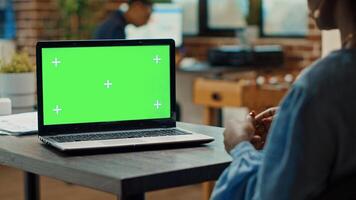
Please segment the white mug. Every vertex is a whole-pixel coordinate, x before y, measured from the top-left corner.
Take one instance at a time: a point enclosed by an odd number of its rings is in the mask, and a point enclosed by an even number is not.
[[[5,115],[11,115],[12,111],[12,110],[11,107],[12,109],[11,100],[8,98],[0,98],[0,116]]]

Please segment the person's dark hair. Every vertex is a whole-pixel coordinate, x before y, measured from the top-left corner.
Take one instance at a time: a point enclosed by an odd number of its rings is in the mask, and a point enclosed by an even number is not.
[[[335,10],[337,2],[337,0],[309,0],[308,2],[310,3],[311,15],[314,19],[319,29],[324,30],[328,30],[337,28],[336,20],[334,15],[336,10]]]
[[[349,0],[350,2],[351,9],[354,11],[356,10],[356,1],[354,0]],[[356,20],[356,12],[353,12],[353,21],[355,24]]]
[[[151,6],[153,5],[151,4],[153,4],[151,0],[130,0],[128,1],[129,5],[130,5],[135,2],[140,2],[146,5]]]

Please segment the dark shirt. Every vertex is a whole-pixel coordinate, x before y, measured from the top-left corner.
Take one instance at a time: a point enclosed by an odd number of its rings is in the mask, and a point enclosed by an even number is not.
[[[121,11],[116,11],[110,15],[97,29],[94,35],[95,39],[126,39],[125,26],[126,28],[127,23],[124,17],[124,13]]]
[[[266,146],[263,151],[258,151],[248,142],[242,142],[231,151],[233,161],[221,176],[218,181],[212,196],[212,200],[232,200],[236,199],[247,200],[251,199],[258,200],[281,200],[287,199],[291,200],[312,199],[323,193],[328,186],[348,177],[356,175],[356,142],[356,49],[336,51],[304,71],[301,76],[295,83],[281,104],[277,115],[270,129]]]

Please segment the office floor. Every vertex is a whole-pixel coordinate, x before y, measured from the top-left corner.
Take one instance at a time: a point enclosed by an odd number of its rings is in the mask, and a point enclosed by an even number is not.
[[[64,183],[50,178],[45,177],[41,177],[41,199],[44,200],[112,200],[116,199],[114,195],[78,186]],[[7,167],[3,166],[0,166],[0,200],[23,200],[23,175],[22,171]],[[154,192],[151,192],[146,195],[147,200],[197,200],[202,199],[201,185],[194,185],[192,186],[182,187],[171,189]]]

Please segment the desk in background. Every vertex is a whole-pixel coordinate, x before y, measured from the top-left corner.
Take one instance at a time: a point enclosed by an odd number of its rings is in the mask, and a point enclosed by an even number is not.
[[[221,121],[215,119],[219,115],[213,114],[217,111],[224,107],[246,107],[252,110],[259,112],[269,107],[276,106],[281,100],[286,93],[289,87],[289,84],[280,84],[278,83],[274,85],[263,84],[260,86],[256,85],[255,81],[257,76],[277,76],[281,77],[284,74],[291,74],[295,77],[299,74],[299,70],[293,70],[277,67],[258,67],[260,68],[246,67],[218,66],[212,66],[206,62],[200,62],[195,60],[186,63],[182,62],[177,71],[182,74],[196,74],[192,88],[193,102],[197,105],[204,106],[204,118],[203,122],[208,125],[215,125],[220,126],[222,125]],[[178,87],[182,83],[177,83]]]
[[[260,112],[270,107],[277,106],[287,91],[287,88],[257,86],[249,81],[240,80],[240,81],[223,80],[203,78],[198,78],[195,80],[193,98],[195,104],[201,105],[205,106],[204,123],[208,125],[221,125],[221,121],[218,121],[216,114],[213,114],[219,109],[226,107],[246,107],[250,110],[255,110],[256,112]]]

